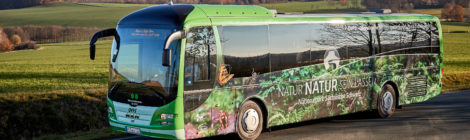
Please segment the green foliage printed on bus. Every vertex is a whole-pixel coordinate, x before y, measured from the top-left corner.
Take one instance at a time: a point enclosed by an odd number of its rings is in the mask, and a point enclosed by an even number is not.
[[[258,98],[265,101],[268,127],[345,114],[373,109],[377,108],[377,97],[385,83],[391,84],[396,88],[399,100],[399,105],[420,102],[424,101],[439,94],[441,87],[440,81],[441,76],[439,55],[435,54],[430,55],[425,54],[421,55],[399,55],[381,56],[340,61],[339,67],[335,68],[332,63],[327,70],[324,63],[263,74],[253,73],[252,77],[236,78],[232,79],[225,86],[217,86],[210,95],[203,105],[185,114],[185,124],[186,138],[195,138],[227,133],[235,131],[237,111],[243,101],[248,97]],[[228,118],[227,122],[223,121],[224,117]]]

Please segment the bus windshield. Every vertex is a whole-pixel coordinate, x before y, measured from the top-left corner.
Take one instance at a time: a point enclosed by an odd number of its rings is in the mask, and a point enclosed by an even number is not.
[[[170,48],[172,52],[173,59],[170,67],[162,65],[162,55],[164,44],[166,39],[174,30],[175,28],[158,26],[122,26],[118,27],[118,33],[121,39],[120,44],[120,49],[116,61],[112,65],[113,69],[123,78],[118,80],[136,83],[141,83],[146,85],[155,86],[160,89],[164,89],[167,94],[169,93],[169,89],[175,89],[177,81],[178,62],[179,48],[175,46],[180,43],[173,42]],[[116,51],[115,45],[113,45],[113,51]]]

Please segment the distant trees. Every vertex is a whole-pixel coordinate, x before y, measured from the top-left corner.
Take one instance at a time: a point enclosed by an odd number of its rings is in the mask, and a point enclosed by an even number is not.
[[[35,42],[42,43],[62,42],[73,41],[82,41],[89,40],[90,36],[99,30],[99,28],[93,27],[72,27],[50,26],[42,26],[29,25],[21,27],[10,27],[0,28],[0,52],[12,51],[13,50],[32,49],[36,49],[40,47]]]
[[[371,9],[392,9],[393,12],[399,12],[402,10],[408,10],[416,8],[442,8],[447,4],[445,3],[449,3],[449,0],[363,0],[362,3],[366,8]],[[453,4],[454,3],[463,7],[469,7],[470,3],[469,4],[470,0],[453,0]]]
[[[0,52],[5,52],[14,50],[33,49],[38,49],[39,47],[34,41],[30,41],[29,35],[25,32],[24,32],[22,28],[16,27],[8,27],[4,29],[0,28]]]
[[[465,8],[464,8],[460,5],[457,4],[453,1],[449,3],[446,3],[444,7],[441,11],[441,18],[443,18],[447,20],[448,21],[452,20],[455,21],[460,21],[460,22],[464,21],[465,12]]]

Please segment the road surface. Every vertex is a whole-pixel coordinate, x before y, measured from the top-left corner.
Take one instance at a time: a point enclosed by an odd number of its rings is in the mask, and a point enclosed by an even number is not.
[[[317,139],[321,140],[325,139],[330,140],[344,139],[348,140],[389,139],[395,140],[410,139],[420,139],[427,140],[444,139],[461,140],[470,139],[470,90],[445,93],[422,103],[407,105],[401,109],[397,109],[391,118],[382,119],[375,117],[374,112],[365,112],[330,118],[311,121],[295,124],[272,128],[270,132],[268,131],[262,133],[258,139],[275,140],[313,140]],[[211,137],[207,139],[221,139],[225,140],[232,139],[239,139],[235,133],[230,135]],[[118,140],[150,140],[150,138],[139,136],[133,136],[124,138],[118,138]]]

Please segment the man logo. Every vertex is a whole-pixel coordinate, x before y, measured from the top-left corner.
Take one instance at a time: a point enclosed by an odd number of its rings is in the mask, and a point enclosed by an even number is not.
[[[330,68],[330,64],[334,64],[334,67],[332,67],[333,70],[337,69],[339,66],[340,61],[340,57],[338,51],[336,50],[329,50],[325,51],[324,59],[324,63],[325,69],[329,69]]]
[[[132,93],[131,94],[131,99],[136,100],[138,99],[138,94]]]

